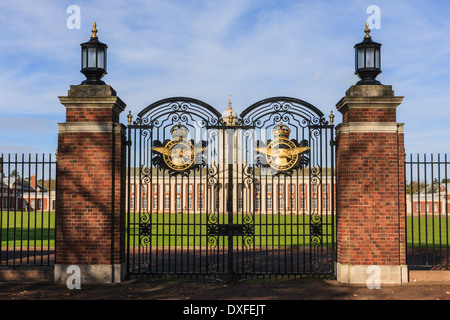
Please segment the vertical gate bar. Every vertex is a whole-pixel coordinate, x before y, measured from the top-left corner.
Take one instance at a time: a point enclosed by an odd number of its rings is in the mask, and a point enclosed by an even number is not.
[[[424,154],[424,163],[423,161],[424,169],[425,189],[424,188],[425,195],[424,202],[425,206],[424,210],[425,216],[424,224],[425,222],[425,238],[426,254],[425,256],[426,260],[426,264],[428,267],[429,263],[429,259],[428,254],[429,252],[428,245],[428,197],[427,182],[428,184],[427,175],[427,163],[426,154]]]
[[[421,247],[421,199],[420,180],[420,161],[419,154],[417,154],[417,170],[418,188],[417,192],[418,198],[418,249],[420,253]],[[420,266],[422,263],[422,258],[420,254],[419,254],[418,258],[419,262],[418,262]]]
[[[17,188],[18,177],[17,164],[17,152],[15,155],[15,159],[14,166],[16,174],[14,177],[14,202],[13,207],[14,211],[13,224],[13,264],[14,266],[16,263],[16,240],[17,214],[17,203],[18,199]],[[41,255],[41,260],[42,258],[42,253]],[[42,226],[41,229],[42,231]]]
[[[233,221],[233,146],[234,142],[232,133],[228,133],[228,138],[227,136],[228,144],[228,194],[227,204],[228,226],[229,230],[231,230],[231,225]],[[228,261],[227,266],[228,266],[227,275],[229,278],[229,280],[232,280],[233,266],[233,240],[229,233],[227,237],[228,242],[228,246],[227,251],[228,255],[227,257]]]
[[[27,237],[27,264],[29,264],[30,250],[30,242],[31,218],[31,209],[30,211],[31,205],[31,182],[28,188],[29,192],[28,191],[28,196],[27,221],[28,226]],[[31,153],[29,153],[28,166],[28,175],[31,179]],[[55,227],[56,229],[56,225],[55,223]],[[56,231],[55,229],[55,233],[56,235]]]
[[[320,172],[320,187],[318,190],[318,194],[320,191],[320,196],[318,196],[318,209],[320,213],[320,221],[321,225],[320,226],[321,230],[320,237],[320,263],[322,264],[324,253],[324,242],[323,221],[324,223],[323,216],[323,203],[324,199],[323,194],[324,177],[323,168],[323,130],[322,126],[319,130],[319,142],[320,146],[318,150],[318,151],[320,155],[320,161],[319,159],[321,171]],[[326,133],[326,129],[325,128],[325,133]],[[327,168],[325,168],[326,172]]]
[[[51,152],[49,155],[48,169],[49,175],[49,179],[47,195],[48,195],[47,206],[47,213],[48,211],[47,222],[48,226],[47,227],[47,232],[48,240],[47,238],[48,243],[47,246],[47,256],[48,266],[50,263],[50,225],[51,227],[50,219],[51,213],[50,215],[51,209],[51,189],[52,185],[51,174],[51,166],[52,162],[51,157]],[[22,171],[23,173],[23,168]]]
[[[36,261],[37,255],[36,257],[37,241],[37,192],[35,187],[34,190],[34,199],[35,203],[34,208],[34,230],[35,228],[34,235],[34,263],[36,266]],[[35,174],[37,180],[38,172],[38,154],[36,154],[35,161]]]
[[[335,132],[335,127],[332,125],[330,134],[331,138],[331,151],[330,149],[331,157],[331,184],[330,188],[331,200],[331,205],[330,209],[331,213],[331,228],[332,250],[332,274],[335,275],[335,261],[337,261],[336,253],[335,240],[336,231],[335,228],[335,196],[337,196],[337,190],[335,190],[335,161],[336,161],[335,156],[335,148],[336,148],[334,132]]]
[[[434,220],[434,192],[435,194],[434,187],[434,161],[433,154],[431,154],[431,223],[432,231],[431,229],[432,237],[432,253],[433,265],[435,265],[435,258],[436,260],[435,253],[435,234],[434,225],[435,227]]]
[[[448,241],[448,236],[449,232],[448,225],[449,227],[448,219],[449,221],[448,212],[448,206],[449,202],[448,195],[448,187],[450,184],[448,180],[447,171],[448,162],[447,161],[447,154],[445,154],[444,164],[445,172],[445,216],[446,226],[445,230],[446,230],[445,234],[447,235],[446,241],[447,247],[447,255],[446,253],[447,261],[446,263],[448,267],[449,265],[449,250],[450,244]]]
[[[413,161],[412,154],[410,154],[410,164],[409,162],[410,170],[410,199],[411,215],[410,220],[411,222],[410,235],[408,239],[408,233],[406,229],[407,241],[406,250],[407,256],[408,258],[408,249],[409,247],[408,242],[412,242],[411,249],[412,264],[414,264],[414,211],[413,190],[413,184],[414,180],[413,169]],[[408,219],[405,221],[408,222]]]
[[[182,258],[182,243],[181,246],[180,254],[178,254],[178,247],[177,243],[179,231],[178,230],[178,220],[177,201],[176,196],[177,198],[177,189],[176,191],[178,181],[177,180],[178,176],[176,175],[173,177],[169,177],[169,182],[171,179],[174,180],[174,196],[169,198],[171,201],[174,200],[173,213],[170,215],[174,217],[174,261],[175,259],[174,266],[174,273],[178,273],[177,271],[178,269],[178,257]],[[171,190],[172,188],[172,181],[168,184],[171,186]],[[180,273],[182,273],[181,269]]]
[[[22,152],[22,159],[20,163],[21,165],[21,176],[22,174],[21,183],[21,187],[20,208],[20,260],[19,264],[23,266],[23,232],[24,224],[23,226],[24,210],[24,199],[23,201],[24,193],[24,178],[25,174],[24,169],[24,155]]]
[[[127,193],[126,195],[127,199],[126,203],[127,203],[126,217],[127,221],[127,242],[126,263],[127,273],[131,272],[130,271],[130,250],[131,246],[130,241],[131,225],[130,227],[131,204],[131,191],[130,187],[131,183],[131,144],[131,127],[129,124],[127,127],[128,134],[127,135],[127,159],[128,159],[126,168],[127,172],[127,177],[126,181],[127,185]]]
[[[41,196],[41,243],[41,258],[40,260],[42,266],[43,264],[43,255],[44,235],[44,193],[42,189]],[[42,182],[46,181],[45,180],[45,154],[42,154]],[[37,180],[36,182],[36,188],[37,186]]]
[[[450,184],[448,178],[447,172],[447,168],[449,164],[447,160],[447,154],[445,154],[445,161],[444,159],[445,166],[444,164],[445,170],[445,204],[446,224],[446,243],[447,247],[446,254],[446,265],[449,266],[449,250],[450,246],[449,241],[449,217],[448,213],[449,201],[448,187]]]
[[[155,236],[156,244],[154,245],[155,251],[155,266],[153,272],[158,275],[159,272],[160,260],[160,245],[161,237],[164,238],[164,208],[161,204],[161,194],[164,190],[164,185],[160,186],[160,171],[157,167],[153,168],[152,166],[152,175],[154,169],[156,173],[156,233],[156,238]],[[152,126],[152,145],[153,147],[154,132],[155,128]],[[153,150],[151,153],[153,159]],[[162,192],[160,191],[162,187]],[[159,221],[162,220],[162,222]],[[153,247],[152,250],[153,253]]]
[[[7,173],[8,175],[7,194],[7,206],[6,225],[7,228],[6,233],[6,264],[9,265],[9,225],[10,201],[11,203],[10,187],[11,171],[11,165],[10,154],[8,154],[8,169]]]
[[[139,229],[136,228],[136,208],[139,204],[138,203],[138,199],[136,195],[136,176],[140,174],[141,169],[137,165],[137,149],[141,147],[138,143],[137,134],[141,135],[141,129],[135,128],[134,133],[134,140],[135,144],[133,162],[134,168],[134,172],[132,184],[134,200],[134,206],[132,215],[133,235],[133,269],[139,272],[139,269],[136,264],[136,260],[140,257],[137,257],[136,239],[137,239],[137,246],[139,246],[140,239],[139,238]]]
[[[441,172],[440,174],[441,166],[440,153],[438,153],[438,167],[437,165],[438,173],[438,210],[439,220],[438,218],[439,226],[439,259],[441,259],[442,255],[442,233],[441,214]],[[438,260],[438,264],[442,263]],[[434,213],[433,215],[433,220],[434,218]],[[434,205],[433,203],[433,207],[434,209]]]
[[[138,207],[138,237],[139,241],[138,246],[138,270],[141,270],[142,266],[142,258],[141,249],[142,243],[140,226],[142,221],[141,216],[142,201],[141,196],[142,173],[142,143],[142,129],[140,129],[139,140],[139,178],[137,182],[134,187],[135,193],[135,208]]]

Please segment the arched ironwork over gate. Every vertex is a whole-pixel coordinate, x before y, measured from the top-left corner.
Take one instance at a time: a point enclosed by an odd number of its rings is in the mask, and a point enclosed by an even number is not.
[[[129,274],[198,276],[228,280],[233,280],[264,276],[295,276],[314,275],[333,276],[335,255],[335,215],[334,204],[335,192],[334,127],[317,108],[299,99],[279,97],[263,100],[249,107],[238,117],[230,107],[222,114],[206,103],[190,98],[179,97],[158,101],[140,112],[134,122],[129,115],[127,167],[127,258]]]

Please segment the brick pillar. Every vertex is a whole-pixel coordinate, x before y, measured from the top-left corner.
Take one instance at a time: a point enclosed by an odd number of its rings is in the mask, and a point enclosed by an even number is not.
[[[81,283],[101,283],[120,282],[126,274],[125,259],[125,164],[126,156],[125,141],[126,133],[125,126],[119,123],[119,115],[126,106],[116,95],[115,91],[108,85],[77,85],[70,88],[67,97],[60,97],[60,101],[66,108],[66,122],[59,125],[58,146],[58,192],[57,203],[55,281],[65,282],[71,273],[67,274],[67,266],[75,265],[81,268]]]
[[[405,187],[404,174],[405,158],[403,124],[396,122],[396,109],[401,103],[404,97],[395,97],[391,86],[377,85],[355,85],[350,88],[343,99],[337,104],[337,108],[343,115],[343,122],[337,127],[337,280],[342,283],[367,284],[367,279],[378,280],[380,284],[395,284],[407,281],[405,230]],[[376,264],[380,269],[368,267]]]

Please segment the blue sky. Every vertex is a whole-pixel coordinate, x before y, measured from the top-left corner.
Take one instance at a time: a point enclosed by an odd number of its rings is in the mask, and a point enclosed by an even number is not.
[[[108,45],[108,74],[104,79],[128,106],[121,119],[124,124],[129,110],[135,115],[151,103],[171,96],[187,96],[204,101],[220,110],[226,109],[228,94],[232,95],[233,107],[239,112],[257,101],[274,96],[291,96],[311,103],[327,114],[334,110],[337,124],[342,119],[334,106],[358,80],[354,72],[354,45],[363,39],[365,22],[371,16],[366,11],[371,4],[381,8],[381,28],[372,31],[373,40],[382,43],[382,73],[378,78],[383,84],[392,85],[396,95],[406,97],[398,110],[398,122],[405,123],[406,153],[450,153],[450,35],[450,1],[371,1],[351,0],[331,1],[269,0],[185,1],[165,0],[57,1],[5,0],[0,3],[0,153],[54,153],[57,145],[58,123],[65,122],[65,110],[57,97],[66,95],[70,85],[80,84],[84,77],[80,72],[80,43],[89,40],[93,22],[97,22],[99,39]],[[77,5],[81,10],[81,29],[67,29],[67,7]]]

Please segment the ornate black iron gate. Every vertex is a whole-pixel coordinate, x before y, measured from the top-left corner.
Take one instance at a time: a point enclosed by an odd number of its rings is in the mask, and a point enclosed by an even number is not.
[[[128,126],[127,203],[128,214],[127,257],[129,274],[194,276],[233,280],[264,276],[293,276],[316,275],[333,276],[335,256],[335,221],[334,202],[335,194],[334,133],[333,116],[327,121],[322,112],[313,106],[298,99],[279,97],[261,101],[249,107],[238,117],[230,105],[223,115],[206,103],[190,98],[172,98],[159,101],[143,110],[134,122],[130,113]]]

